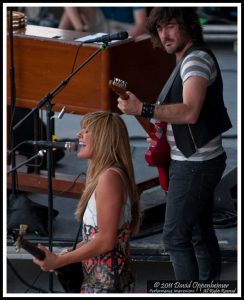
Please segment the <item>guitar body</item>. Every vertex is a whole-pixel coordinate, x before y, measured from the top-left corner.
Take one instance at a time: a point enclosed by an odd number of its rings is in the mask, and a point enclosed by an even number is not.
[[[80,293],[81,284],[82,284],[84,277],[83,273],[82,264],[80,263],[74,263],[57,269],[55,269],[55,272],[59,281],[66,293]],[[40,260],[44,260],[45,258],[45,252],[40,249],[26,240],[23,239],[24,232],[20,230],[20,233],[19,233],[15,243],[16,249],[18,249],[21,247],[27,251],[29,253]],[[25,225],[19,225],[22,226],[27,226]]]
[[[75,263],[59,268],[55,270],[57,273],[57,277],[60,283],[66,292],[67,293],[80,293],[81,284],[82,284],[84,277],[83,271],[81,263]]]
[[[160,185],[164,191],[167,191],[168,189],[169,178],[168,171],[170,160],[170,148],[167,141],[166,135],[166,131],[167,123],[163,122],[156,121],[154,130],[151,132],[150,136],[152,139],[152,141],[148,149],[145,153],[145,158],[149,165],[152,166],[157,167],[159,176],[159,179]]]
[[[150,145],[148,149],[145,153],[145,158],[149,165],[152,166],[157,167],[159,176],[160,185],[164,191],[168,191],[168,186],[169,178],[168,171],[170,160],[170,148],[167,141],[166,135],[166,131],[167,123],[160,121],[156,121],[154,125],[146,119],[140,116],[135,116],[138,121],[153,141]],[[112,81],[112,80],[109,81],[109,85],[112,90],[119,95],[122,99],[127,100],[129,96],[126,94],[127,86],[127,82],[124,81],[117,78]]]

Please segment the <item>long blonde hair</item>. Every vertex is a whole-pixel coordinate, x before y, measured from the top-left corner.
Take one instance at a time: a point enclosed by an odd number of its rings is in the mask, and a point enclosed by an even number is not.
[[[124,122],[118,114],[102,111],[92,112],[85,115],[81,121],[81,127],[85,128],[89,132],[90,132],[94,142],[92,155],[92,159],[88,159],[88,164],[85,188],[82,194],[75,213],[76,220],[81,220],[82,215],[88,201],[95,189],[98,182],[99,175],[104,171],[112,167],[120,168],[126,176],[129,184],[128,190],[131,201],[131,211],[132,215],[131,230],[132,234],[136,233],[139,229],[140,223],[140,215],[139,196],[135,180],[128,131]]]

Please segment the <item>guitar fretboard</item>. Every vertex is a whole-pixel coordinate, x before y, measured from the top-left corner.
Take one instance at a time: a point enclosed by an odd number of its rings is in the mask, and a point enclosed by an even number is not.
[[[25,240],[23,240],[21,245],[23,249],[24,249],[29,253],[40,260],[44,260],[45,258],[45,253],[40,249],[36,246]]]

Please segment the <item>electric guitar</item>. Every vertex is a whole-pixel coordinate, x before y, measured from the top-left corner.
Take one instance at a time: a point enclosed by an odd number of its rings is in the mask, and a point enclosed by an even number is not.
[[[145,118],[140,116],[135,116],[138,121],[147,133],[152,140],[149,147],[145,153],[145,158],[149,165],[157,167],[159,176],[159,181],[161,186],[164,191],[168,191],[168,184],[169,178],[168,171],[170,160],[170,148],[167,141],[166,135],[166,131],[167,123],[160,121],[156,121],[155,124],[152,123]],[[109,87],[118,95],[123,99],[126,100],[130,97],[126,94],[126,90],[128,90],[128,86],[127,82],[117,78],[114,78],[114,80],[109,80]]]
[[[83,272],[81,263],[74,263],[54,270],[60,283],[64,289],[66,293],[80,293],[81,285],[83,281]],[[36,246],[24,239],[28,226],[24,224],[20,224],[20,229],[16,232],[14,244],[17,252],[19,252],[21,248],[25,249],[29,253],[40,260],[45,260],[45,252],[40,249]]]

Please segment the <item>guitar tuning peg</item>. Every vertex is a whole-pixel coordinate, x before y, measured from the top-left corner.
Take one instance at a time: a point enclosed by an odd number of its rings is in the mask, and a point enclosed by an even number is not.
[[[20,224],[20,232],[24,234],[25,234],[28,228],[28,225],[26,224]]]
[[[114,78],[114,84],[126,90],[127,89],[128,83],[125,81],[118,78]]]
[[[16,252],[20,252],[20,245],[18,239],[17,242],[16,240],[14,244],[13,244],[15,247]]]

